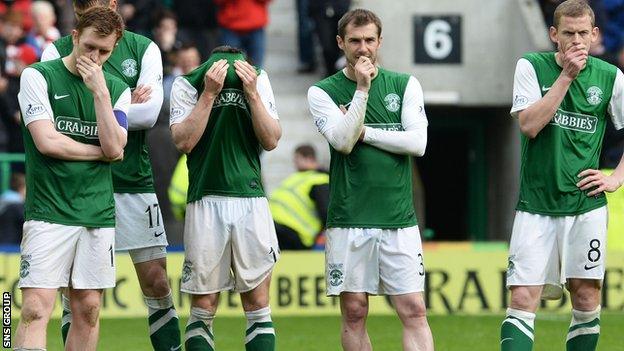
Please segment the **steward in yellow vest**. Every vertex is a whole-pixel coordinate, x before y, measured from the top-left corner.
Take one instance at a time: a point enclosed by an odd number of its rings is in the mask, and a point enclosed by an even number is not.
[[[318,170],[318,165],[314,149],[309,145],[301,145],[295,151],[294,161],[298,171],[285,179],[269,198],[270,209],[275,223],[280,249],[285,250],[303,250],[312,248],[318,235],[324,230],[327,213],[327,208],[329,197],[329,176],[326,172]]]

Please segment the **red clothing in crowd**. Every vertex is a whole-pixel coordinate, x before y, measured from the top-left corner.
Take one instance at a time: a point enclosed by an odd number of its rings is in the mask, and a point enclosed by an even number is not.
[[[265,27],[268,22],[268,3],[272,0],[214,0],[215,5],[217,5],[217,19],[219,26],[237,32],[247,32]]]

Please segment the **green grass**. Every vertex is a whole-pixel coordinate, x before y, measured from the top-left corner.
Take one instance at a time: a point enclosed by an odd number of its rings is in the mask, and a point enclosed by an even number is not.
[[[435,341],[436,350],[444,351],[461,350],[492,351],[499,350],[499,327],[503,316],[430,316],[429,320]],[[340,317],[274,317],[277,332],[278,350],[283,351],[341,350],[339,335]],[[142,319],[102,319],[99,350],[151,350],[147,333],[146,321]],[[569,322],[568,315],[539,315],[536,324],[536,342],[534,350],[565,350],[565,336]],[[371,316],[368,321],[368,330],[375,350],[401,350],[401,325],[395,316]],[[214,326],[218,350],[244,350],[243,341],[243,330],[246,324],[243,318],[216,318]],[[601,334],[598,350],[607,351],[624,350],[622,339],[624,331],[624,313],[602,313]],[[60,320],[52,320],[49,326],[48,351],[62,350],[59,328]],[[187,322],[182,320],[181,327]]]

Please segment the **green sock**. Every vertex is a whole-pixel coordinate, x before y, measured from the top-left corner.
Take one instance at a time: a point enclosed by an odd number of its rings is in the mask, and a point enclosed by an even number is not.
[[[181,350],[180,332],[177,313],[173,304],[171,292],[167,296],[160,298],[153,298],[144,296],[144,300],[148,308],[148,320],[150,331],[150,337],[151,343],[155,351],[164,351]]]
[[[599,306],[593,311],[584,311],[572,310],[572,319],[567,336],[566,347],[567,351],[591,351],[596,350],[600,332],[600,315],[601,307]]]
[[[274,351],[275,349],[276,340],[274,327],[271,318],[271,311],[269,306],[255,311],[245,312],[247,319],[247,325],[245,341],[245,347],[246,351]]]
[[[63,344],[65,345],[69,330],[71,323],[72,316],[70,306],[70,300],[63,294],[61,294],[62,309],[61,332]]]
[[[212,325],[214,318],[214,313],[198,307],[192,307],[189,319],[185,331],[185,347],[186,351],[214,351],[215,349],[214,336],[212,330]]]
[[[506,318],[503,322],[501,328],[500,347],[502,351],[528,351],[532,350],[534,338],[534,324],[535,314],[533,313],[510,308],[508,308]]]

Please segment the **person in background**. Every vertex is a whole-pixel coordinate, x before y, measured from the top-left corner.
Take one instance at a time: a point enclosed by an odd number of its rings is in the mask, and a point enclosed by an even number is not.
[[[311,145],[306,144],[297,146],[294,153],[294,163],[297,171],[285,179],[269,197],[269,204],[274,221],[279,244],[281,250],[307,250],[313,247],[317,238],[323,231],[327,217],[327,210],[329,199],[329,174],[324,170],[320,169],[315,150]]]

